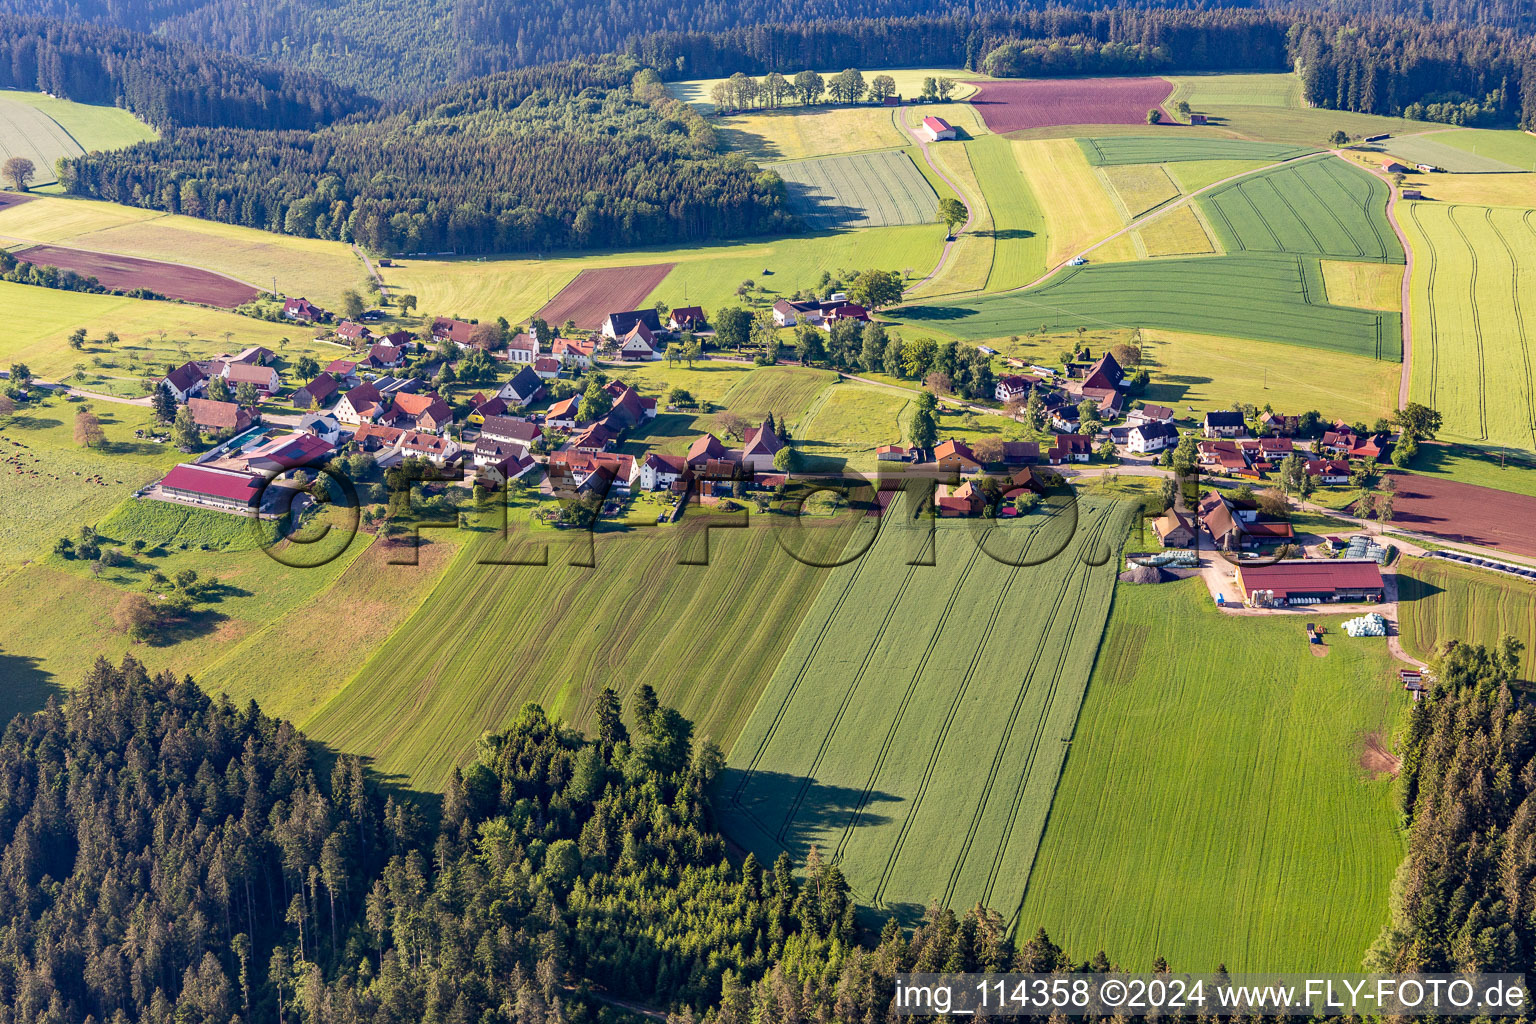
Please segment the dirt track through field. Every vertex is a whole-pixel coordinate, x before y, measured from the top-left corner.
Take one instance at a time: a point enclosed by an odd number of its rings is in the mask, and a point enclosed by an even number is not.
[[[674,263],[583,270],[535,314],[555,328],[571,320],[581,330],[593,330],[600,327],[609,313],[634,310],[655,289],[674,267]]]
[[[191,266],[53,245],[34,245],[14,252],[17,259],[41,265],[49,265],[95,278],[106,287],[124,291],[147,289],[168,298],[231,309],[255,298],[257,290],[254,286],[214,272]]]

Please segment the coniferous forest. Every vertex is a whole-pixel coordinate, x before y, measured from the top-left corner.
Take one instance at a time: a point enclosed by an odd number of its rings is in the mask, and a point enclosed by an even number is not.
[[[484,253],[674,243],[775,233],[797,228],[797,221],[784,210],[780,179],[739,158],[719,154],[713,130],[696,111],[668,96],[654,73],[623,58],[511,71],[454,87],[386,118],[350,120],[315,132],[272,133],[231,128],[172,128],[159,141],[75,159],[64,181],[77,194],[298,235],[358,242],[378,252]]]
[[[154,676],[130,657],[115,669],[100,659],[65,704],[14,719],[0,737],[0,1019],[21,1024],[116,1022],[221,1024],[236,1021],[374,1022],[589,1021],[630,1016],[606,994],[728,1024],[762,1021],[887,1019],[891,974],[905,970],[1054,970],[1073,965],[1043,933],[1016,948],[995,911],[934,912],[909,936],[890,924],[877,936],[859,934],[843,876],[814,854],[804,865],[732,863],[711,822],[704,789],[723,764],[722,754],[644,686],[625,710],[610,689],[601,696],[599,736],[587,741],[527,705],[508,732],[483,739],[471,765],[453,778],[431,825],[412,802],[381,793],[356,759],[342,756],[325,768],[292,726],[203,693],[191,679]]]

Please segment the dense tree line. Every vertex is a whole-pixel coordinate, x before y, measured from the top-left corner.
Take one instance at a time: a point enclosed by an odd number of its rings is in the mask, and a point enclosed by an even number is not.
[[[39,91],[86,103],[122,106],[154,126],[235,124],[255,128],[308,128],[372,106],[371,101],[317,73],[279,67],[108,26],[76,24],[0,14],[0,88]]]
[[[1496,648],[1460,643],[1442,646],[1429,665],[1436,680],[1429,698],[1415,705],[1408,722],[1399,787],[1408,826],[1408,852],[1393,886],[1392,921],[1370,953],[1368,966],[1387,971],[1528,971],[1536,961],[1536,730],[1530,694],[1514,685],[1519,677],[1521,644],[1507,636]]]
[[[538,1023],[618,1019],[600,991],[728,1024],[757,1021],[889,1019],[890,979],[897,971],[1107,969],[1106,956],[1076,966],[1042,932],[1017,948],[995,910],[933,911],[909,934],[891,922],[861,943],[846,880],[814,851],[797,872],[790,861],[732,863],[711,821],[704,791],[721,767],[721,753],[643,685],[625,715],[611,689],[599,696],[597,737],[585,740],[528,704],[507,733],[483,738],[472,764],[450,778],[437,827],[427,827],[411,802],[382,797],[354,758],[342,757],[324,772],[292,726],[202,693],[190,679],[150,675],[131,656],[115,669],[99,659],[67,703],[14,719],[0,737],[0,1017],[21,1024],[129,1020],[154,1024],[284,1020],[318,1024],[510,1021]]]
[[[966,17],[917,16],[750,26],[720,32],[654,33],[629,42],[627,53],[680,78],[793,72],[805,67],[881,67],[908,63],[912,40],[921,38],[924,60],[936,66],[961,66],[1003,77],[1043,77],[1106,74],[1150,74],[1208,70],[1301,71],[1307,101],[1322,107],[1457,123],[1521,121],[1526,127],[1536,122],[1536,46],[1529,37],[1497,27],[1463,28],[1396,19],[1386,20],[1321,13],[1298,15],[1282,9],[1152,9],[1073,10],[1059,9]]]
[[[375,251],[483,253],[679,243],[795,230],[799,222],[785,210],[780,179],[739,158],[719,155],[714,131],[695,110],[667,96],[655,74],[618,58],[525,69],[475,80],[387,117],[353,120],[312,133],[176,128],[157,142],[73,160],[63,180],[72,193],[302,236],[354,241]]]
[[[860,29],[903,24],[941,31],[943,22],[956,24],[962,41],[975,31],[994,40],[979,56],[1010,39],[1065,39],[1083,30],[1069,24],[1086,12],[1110,21],[1137,17],[1148,9],[1197,13],[1204,5],[1192,0],[1153,0],[1132,10],[1109,0],[1070,0],[1025,12],[1006,0],[961,0],[937,4],[924,0],[870,0],[853,7],[839,0],[683,0],[628,0],[621,4],[593,4],[578,0],[377,0],[331,3],[320,0],[279,0],[261,5],[229,0],[0,0],[0,10],[113,24],[264,59],[298,64],[382,96],[423,95],[442,85],[508,69],[619,50],[650,34],[738,33],[753,26],[793,26],[772,30],[788,39],[808,25],[832,46],[824,60],[789,59],[801,67],[888,66],[914,62],[911,34],[894,47],[860,40]],[[1411,18],[1446,24],[1531,31],[1536,28],[1536,8],[1523,0],[1264,0],[1241,6],[1267,10],[1278,21],[1299,14],[1377,20]],[[931,67],[955,63],[936,59],[925,37],[921,63]],[[1134,34],[1110,40],[1097,31],[1086,34],[1098,42],[1137,43]],[[747,67],[722,65],[726,73]],[[688,73],[716,74],[699,67]]]

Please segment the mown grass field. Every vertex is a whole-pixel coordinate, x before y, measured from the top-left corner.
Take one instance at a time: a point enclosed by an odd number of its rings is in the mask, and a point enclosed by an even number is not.
[[[1492,173],[1530,171],[1530,165],[1513,164],[1475,150],[1475,145],[1457,146],[1448,143],[1455,133],[1450,131],[1431,131],[1423,133],[1388,139],[1383,142],[1360,146],[1362,150],[1388,154],[1410,165],[1429,164],[1450,173]],[[1501,148],[1489,142],[1484,148],[1497,150]]]
[[[1213,105],[1207,109],[1210,125],[1252,140],[1294,144],[1312,147],[1326,147],[1333,131],[1341,130],[1352,137],[1362,137],[1384,133],[1397,134],[1413,133],[1424,130],[1425,122],[1329,109],[1247,104]]]
[[[1181,161],[1168,163],[1165,168],[1184,193],[1194,192],[1225,179],[1254,171],[1265,165],[1270,161],[1236,160],[1200,160],[1196,161]]]
[[[0,93],[0,159],[22,158],[30,161],[35,169],[34,185],[46,185],[57,180],[54,168],[57,159],[81,156],[84,151],[72,136],[57,122],[32,106],[9,99]]]
[[[1530,449],[1536,446],[1536,376],[1531,347],[1536,345],[1536,211],[1422,202],[1410,202],[1399,218],[1417,255],[1411,288],[1415,346],[1411,386],[1413,398],[1442,411],[1448,437]]]
[[[777,166],[777,162],[879,150],[902,145],[904,140],[897,113],[893,108],[862,105],[854,107],[786,107],[775,110],[758,110],[719,117],[713,122],[725,147],[758,162]]]
[[[791,426],[822,390],[836,382],[837,374],[831,371],[789,366],[755,367],[726,393],[720,401],[726,408],[750,421],[759,421],[770,413]]]
[[[1016,569],[980,551],[976,524],[940,522],[933,566],[912,566],[913,536],[888,526],[866,553],[832,572],[736,744],[714,792],[724,831],[767,863],[783,850],[801,860],[812,845],[840,866],[858,900],[877,913],[915,921],[932,901],[959,909],[981,902],[1005,908],[1016,903],[1045,820],[1101,632],[1131,505],[1096,500],[1071,511],[999,527],[984,540],[989,551],[1016,561],[1062,552],[1038,564]]]
[[[344,243],[289,236],[189,217],[72,198],[38,197],[30,202],[0,210],[0,236],[193,265],[228,275],[264,290],[276,289],[285,294],[306,296],[326,307],[337,307],[342,289],[364,291],[368,278],[362,260]]]
[[[642,681],[653,683],[661,699],[694,721],[697,732],[729,748],[826,575],[785,555],[763,523],[752,529],[710,531],[708,566],[678,565],[680,554],[701,552],[700,537],[684,526],[597,535],[594,570],[566,565],[568,533],[540,532],[538,541],[551,541],[548,566],[481,564],[482,560],[529,556],[532,551],[493,532],[463,535],[462,547],[425,601],[384,644],[362,658],[356,677],[306,723],[307,735],[335,749],[369,756],[378,770],[424,790],[441,788],[453,766],[468,760],[481,733],[505,727],[529,700],[577,727],[590,728],[594,699],[607,684],[626,694]]]
[[[159,137],[154,129],[127,110],[113,106],[85,104],[36,92],[0,90],[0,100],[28,106],[47,116],[65,130],[84,152],[124,148],[140,141],[151,141]],[[46,170],[52,172],[51,163]]]
[[[1275,162],[1304,154],[1315,148],[1293,144],[1256,142],[1238,139],[1180,133],[1165,133],[1155,136],[1111,136],[1084,138],[1078,140],[1089,163],[1096,166],[1211,161],[1238,161],[1259,164]]]
[[[1005,294],[958,298],[908,307],[899,311],[902,319],[966,339],[1006,337],[1026,325],[1044,324],[1047,330],[1140,327],[1278,342],[1394,361],[1401,360],[1401,325],[1397,314],[1326,305],[1322,277],[1315,260],[1294,256],[1247,254],[1119,263],[1068,268],[1038,288]]]
[[[1258,173],[1203,194],[1198,201],[1228,253],[1280,252],[1380,262],[1403,263],[1403,252],[1384,215],[1389,190],[1383,181],[1341,160],[1318,158]]]
[[[1035,279],[1046,270],[1046,223],[1039,200],[1027,176],[1022,173],[1010,142],[1003,137],[990,135],[964,144],[992,222],[994,247],[991,265],[985,284],[987,291],[998,291],[1019,287]]]
[[[65,380],[74,387],[127,397],[144,395],[140,382],[146,372],[164,373],[165,363],[179,364],[191,358],[206,358],[252,345],[267,345],[289,364],[307,352],[327,363],[347,350],[343,347],[313,340],[313,329],[294,323],[274,323],[189,304],[134,299],[118,296],[73,292],[0,282],[0,300],[9,311],[6,331],[0,334],[0,367],[23,361],[41,380]],[[83,350],[72,350],[66,341],[75,328],[86,328],[89,337]],[[117,332],[120,342],[109,348],[103,340],[108,332]],[[83,378],[76,378],[76,367],[82,368]]]
[[[822,229],[884,227],[934,222],[939,197],[905,151],[883,152],[829,157],[777,165],[775,169],[784,180],[790,205],[810,226]]]
[[[1124,223],[1105,189],[1091,169],[1081,147],[1072,139],[1013,141],[1014,158],[1030,186],[1043,215],[1046,229],[1045,259],[1047,266],[1055,266],[1073,254],[1117,231]]]
[[[1195,112],[1235,105],[1289,108],[1300,108],[1302,104],[1301,79],[1293,73],[1273,73],[1269,74],[1223,74],[1168,76],[1175,87],[1165,106],[1170,109],[1181,100],[1188,102]]]
[[[380,272],[395,294],[416,294],[420,311],[482,319],[504,316],[511,322],[525,321],[584,269],[670,262],[677,264],[644,304],[665,301],[672,305],[699,304],[709,313],[723,306],[751,304],[735,292],[743,281],[751,280],[765,289],[756,298],[762,306],[770,305],[780,295],[815,286],[823,271],[872,266],[912,272],[914,279],[927,273],[936,263],[943,244],[943,225],[922,224],[891,228],[844,231],[696,246],[685,249],[651,249],[581,255],[557,254],[542,258],[438,260],[409,259]]]
[[[1427,660],[1441,640],[1450,639],[1496,647],[1504,635],[1512,635],[1523,644],[1521,680],[1536,684],[1536,588],[1531,582],[1502,574],[1461,566],[1443,559],[1405,557],[1399,566],[1399,624],[1404,645],[1411,654]]]
[[[1527,172],[1536,170],[1536,138],[1527,133],[1515,130],[1459,129],[1450,131],[1438,132],[1431,136],[1436,142],[1474,155],[1504,162]]]
[[[1327,657],[1312,655],[1298,617],[1229,617],[1215,610],[1200,580],[1151,587],[1119,586],[1046,830],[1018,917],[1021,934],[1042,926],[1076,958],[1104,949],[1116,963],[1142,966],[1163,955],[1175,971],[1207,972],[1224,962],[1230,971],[1358,970],[1362,956],[1387,919],[1389,887],[1403,853],[1390,781],[1368,778],[1358,762],[1367,735],[1388,741],[1404,702],[1384,639],[1348,639],[1331,616]]]
[[[146,427],[152,419],[149,409],[107,402],[78,403],[55,397],[23,404],[12,418],[0,420],[0,487],[6,498],[5,516],[0,516],[0,566],[43,556],[59,534],[73,534],[79,526],[93,524],[135,489],[156,478],[182,458],[171,445],[158,445],[133,437],[134,430]],[[73,427],[77,411],[87,404],[100,420],[107,439],[104,447],[89,450],[74,444]]]
[[[1206,254],[1218,251],[1201,219],[1192,207],[1186,204],[1159,215],[1133,233],[1140,244],[1140,253],[1150,258]]]
[[[27,684],[13,691],[0,686],[0,714],[35,709],[37,700],[72,687],[99,653],[114,663],[130,652],[154,671],[198,674],[223,658],[235,658],[221,680],[244,674],[234,692],[266,702],[269,695],[321,693],[332,681],[312,674],[302,646],[286,647],[284,623],[296,636],[313,635],[325,643],[331,660],[316,663],[335,665],[357,655],[356,638],[334,632],[333,607],[356,600],[372,603],[366,592],[331,595],[329,602],[315,603],[367,547],[370,537],[358,537],[332,561],[310,569],[285,566],[257,547],[245,520],[210,511],[146,502],[130,502],[96,522],[104,547],[124,547],[128,564],[94,573],[88,563],[50,554],[9,574],[3,582],[12,598],[5,639],[6,654],[28,660]],[[147,643],[136,644],[114,627],[113,610],[128,592],[142,592],[152,569],[171,577],[188,568],[220,584],[197,601],[193,614]],[[92,509],[78,505],[47,534],[74,533]],[[137,536],[152,546],[139,556],[126,553],[126,545]],[[307,623],[286,618],[301,607],[312,617],[324,609],[327,615]],[[259,633],[266,636],[261,644],[241,646]],[[302,707],[302,696],[280,705],[290,708]]]
[[[1101,167],[1098,171],[1108,183],[1111,198],[1119,204],[1122,217],[1129,221],[1177,197],[1180,193],[1179,187],[1160,164],[1117,164]]]
[[[1401,286],[1404,268],[1395,265],[1332,260],[1320,261],[1328,301],[1335,305],[1382,310],[1400,310],[1402,303]]]
[[[877,446],[905,440],[903,420],[916,393],[859,384],[842,383],[821,392],[802,416],[796,432],[797,447],[806,457],[808,471],[833,472],[845,469],[868,472],[875,468],[874,450]]]

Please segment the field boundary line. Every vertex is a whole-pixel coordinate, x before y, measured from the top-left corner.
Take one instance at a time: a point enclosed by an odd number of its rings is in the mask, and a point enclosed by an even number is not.
[[[1414,267],[1414,255],[1412,247],[1396,215],[1396,207],[1401,199],[1401,192],[1384,172],[1366,167],[1367,172],[1387,184],[1388,192],[1385,214],[1404,252],[1404,272],[1400,295],[1401,346],[1402,350],[1398,402],[1398,409],[1404,409],[1408,403],[1411,384],[1413,352],[1412,321],[1412,274]],[[1424,236],[1430,253],[1429,288],[1427,303],[1431,320],[1431,384],[1430,405],[1434,408],[1437,379],[1438,345],[1434,338],[1435,325],[1433,282],[1435,267],[1434,246],[1423,231],[1417,216],[1417,204],[1408,208],[1416,226]],[[1329,152],[1349,165],[1349,160],[1339,148]]]
[[[954,605],[954,601],[981,552],[979,546],[973,546],[971,557],[951,588],[950,595],[916,666],[883,741],[859,799],[845,824],[831,860],[836,864],[846,851],[848,843],[870,801],[875,782],[882,771],[895,737],[903,722],[908,707]]]
[[[986,647],[986,639],[978,639],[967,670],[952,699],[922,775],[915,795],[910,802],[895,842],[888,854],[886,865],[875,887],[872,900],[877,906],[883,904],[883,895],[902,853],[916,817],[920,810],[959,708],[964,700]],[[1010,568],[1008,580],[1001,593],[996,599],[985,629],[979,635],[984,638],[989,635],[996,622],[1018,576],[1018,566]],[[961,588],[973,569],[976,561],[974,557],[960,578],[955,594]],[[943,628],[942,624],[932,635],[932,641],[936,645]],[[948,611],[952,609],[955,596],[953,592],[944,620],[944,626],[948,621]]]
[[[927,166],[964,201],[967,209],[967,218],[956,233],[945,242],[938,261],[931,272],[905,291],[916,291],[939,276],[944,269],[961,234],[969,231],[975,219],[974,203],[933,159],[928,149],[929,143],[910,125],[909,108],[903,107],[901,113],[901,120],[908,133],[914,138]],[[995,263],[996,218],[994,213],[994,259]],[[978,190],[980,183],[978,176]]]
[[[1528,426],[1531,432],[1533,447],[1536,447],[1536,400],[1536,390],[1534,390],[1526,329],[1518,286],[1519,282],[1520,264],[1515,252],[1500,228],[1492,219],[1492,210],[1485,207],[1485,216],[1490,228],[1499,240],[1509,258],[1511,269],[1511,294],[1516,330],[1520,345],[1521,364],[1525,381],[1525,408]],[[1531,218],[1533,211],[1527,211],[1520,220],[1528,229],[1532,229]]]
[[[1077,566],[1064,577],[1055,602],[1036,643],[1028,668],[1022,679],[1004,731],[1000,738],[963,844],[952,868],[942,902],[945,907],[949,905],[982,822],[1022,708],[1035,680],[1035,675],[1065,598],[1072,586]],[[1033,756],[1024,763],[1011,807],[1016,810],[1022,790],[1026,789]],[[1053,681],[1049,686],[1042,708],[1042,714],[1050,705],[1055,685]],[[981,901],[986,904],[993,872],[989,874]],[[998,849],[1006,848],[1008,833],[1006,827]],[[1063,659],[1056,658],[1056,672],[1058,679]],[[1062,649],[1067,648],[1072,631],[1070,626]],[[1085,590],[1089,577],[1085,572],[1081,590]],[[1082,599],[1081,591],[1076,607],[1080,610]],[[1090,537],[1097,536],[1097,523]],[[1010,813],[1008,820],[1010,826],[1013,817]]]
[[[1459,204],[1448,207],[1448,221],[1467,249],[1471,265],[1468,293],[1472,327],[1477,353],[1477,393],[1480,439],[1487,440],[1486,389],[1486,367],[1480,317],[1476,301],[1476,293],[1479,265],[1476,249],[1472,244],[1464,228],[1457,221],[1456,212],[1463,207]]]
[[[874,637],[868,645],[859,666],[845,692],[837,710],[827,728],[816,755],[811,764],[806,770],[798,791],[775,838],[782,848],[784,836],[799,813],[810,790],[815,783],[816,775],[843,717],[863,679],[874,656],[918,567],[909,564],[901,585],[896,591]]]
[[[983,905],[989,905],[1000,874],[1034,766],[1040,751],[1050,711],[1054,708],[1056,696],[1064,669],[1065,654],[1071,649],[1093,580],[1093,570],[1099,566],[1082,563],[1083,576],[1062,643],[1062,656],[1056,659],[1040,716],[1036,721],[1027,758],[1009,806],[1009,811],[1004,828],[995,849],[981,898]],[[1083,548],[1086,553],[1103,535],[1105,528],[1116,512],[1112,505],[1095,526]],[[1060,773],[1058,769],[1052,793],[1059,783]],[[1088,682],[1085,678],[1083,692],[1085,696]],[[1078,710],[1080,714],[1082,697],[1079,697]],[[1073,727],[1075,732],[1076,718],[1074,714]],[[1104,627],[1101,623],[1100,634]]]

